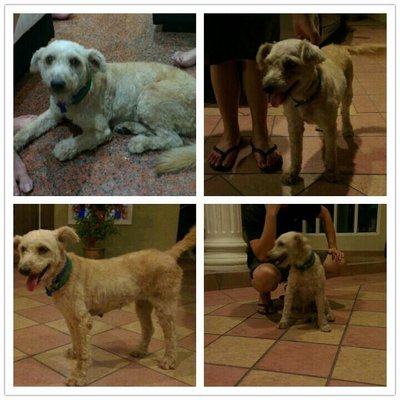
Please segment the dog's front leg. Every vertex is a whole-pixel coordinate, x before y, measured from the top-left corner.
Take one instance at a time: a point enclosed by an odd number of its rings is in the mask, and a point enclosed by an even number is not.
[[[324,159],[325,169],[324,176],[328,182],[336,182],[339,180],[339,176],[337,168],[337,137],[336,120],[333,124],[328,125],[324,126],[320,126],[324,134]]]
[[[140,344],[130,353],[131,356],[137,358],[142,358],[148,355],[148,347],[152,336],[154,331],[151,315],[153,307],[148,301],[142,301],[137,301],[135,305],[137,315],[139,319],[141,326],[141,332],[142,336]]]
[[[64,161],[72,159],[82,152],[88,150],[92,150],[96,148],[107,141],[111,140],[112,136],[112,132],[108,125],[106,120],[102,116],[94,117],[95,127],[86,128],[82,126],[83,134],[63,140],[56,145],[53,152],[56,158],[61,161]]]
[[[85,313],[86,314],[81,315],[72,323],[76,323],[77,327],[76,360],[76,366],[68,380],[67,383],[68,386],[83,386],[87,384],[87,372],[89,367],[91,363],[90,344],[90,338],[89,333],[92,326],[92,320],[89,314]]]
[[[294,296],[292,288],[290,287],[290,283],[288,283],[287,291],[285,296],[284,303],[284,307],[282,312],[282,316],[278,326],[279,329],[285,329],[289,327],[290,323],[290,319]]]
[[[289,114],[291,115],[287,117],[288,121],[288,125],[290,144],[291,163],[290,165],[289,172],[283,174],[282,181],[284,184],[291,185],[298,183],[300,179],[299,175],[301,170],[302,162],[303,143],[304,123],[302,119],[297,116],[293,118],[293,114]]]
[[[37,118],[17,132],[14,137],[14,147],[16,151],[20,151],[23,147],[33,140],[39,137],[49,130],[57,125],[62,119],[62,115],[58,112],[52,108],[50,108],[43,113]]]
[[[326,300],[323,291],[319,291],[321,292],[317,293],[315,299],[317,311],[317,316],[318,326],[321,331],[325,332],[329,332],[332,330],[331,329],[327,321],[325,312],[326,306]]]

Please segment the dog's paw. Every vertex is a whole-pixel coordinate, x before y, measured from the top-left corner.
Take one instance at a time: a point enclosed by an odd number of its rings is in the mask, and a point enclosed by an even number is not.
[[[87,385],[87,378],[81,374],[77,374],[73,373],[68,379],[66,383],[67,386],[83,386]]]
[[[325,332],[330,332],[331,330],[331,326],[330,328],[329,324],[326,323],[322,325],[321,324],[320,331]]]
[[[281,320],[278,325],[278,328],[281,329],[285,329],[289,327],[289,322],[286,320]]]
[[[281,180],[283,184],[288,185],[294,185],[300,182],[302,179],[298,174],[288,173],[284,173],[282,176]]]
[[[26,140],[21,131],[14,136],[14,148],[16,151],[20,151],[26,144]]]
[[[169,357],[164,357],[159,363],[160,368],[166,370],[171,369],[175,369],[176,365],[176,362],[175,358]]]
[[[53,151],[54,156],[58,159],[58,160],[63,161],[69,160],[73,158],[78,154],[78,150],[76,144],[76,140],[73,138],[69,138],[64,140],[63,140],[56,145]]]
[[[145,151],[149,149],[148,142],[148,138],[143,135],[138,135],[130,140],[128,144],[128,149],[130,153],[137,154],[143,153]]]
[[[130,355],[135,358],[145,358],[148,354],[148,352],[144,350],[140,349],[134,349],[134,350],[130,352]]]

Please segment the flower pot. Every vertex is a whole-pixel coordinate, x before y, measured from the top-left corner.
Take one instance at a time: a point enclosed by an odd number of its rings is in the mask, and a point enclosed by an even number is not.
[[[85,247],[83,250],[84,257],[94,259],[103,259],[104,257],[105,252],[105,248],[93,248]]]

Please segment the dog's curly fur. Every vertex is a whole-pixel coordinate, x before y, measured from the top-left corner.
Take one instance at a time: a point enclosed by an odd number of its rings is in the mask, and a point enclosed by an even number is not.
[[[81,257],[73,253],[66,253],[66,245],[70,242],[78,242],[79,238],[72,228],[66,226],[55,230],[36,230],[14,238],[14,247],[19,253],[18,271],[27,277],[27,290],[34,290],[38,284],[51,288],[54,279],[64,267],[67,255],[72,262],[72,270],[66,284],[53,293],[54,304],[64,316],[72,339],[72,349],[71,353],[77,360],[76,366],[68,380],[67,385],[86,385],[86,374],[91,362],[89,338],[89,333],[92,326],[92,316],[101,315],[114,309],[118,309],[132,302],[136,302],[136,309],[142,328],[142,341],[130,354],[134,357],[143,358],[147,353],[150,340],[154,330],[151,317],[151,313],[154,308],[163,331],[165,340],[165,353],[159,365],[164,369],[176,368],[176,345],[175,318],[181,286],[182,271],[177,262],[177,258],[185,251],[195,246],[196,236],[194,226],[184,238],[167,251],[153,249],[143,250],[104,260],[94,260]]]
[[[288,173],[283,174],[282,181],[286,184],[294,184],[299,181],[302,162],[302,146],[304,127],[304,122],[317,124],[323,133],[325,147],[323,156],[325,167],[325,178],[329,181],[337,181],[339,177],[337,165],[337,150],[336,146],[337,126],[336,122],[339,108],[341,105],[342,127],[342,135],[347,136],[354,136],[353,129],[351,124],[349,111],[353,95],[352,87],[353,75],[352,54],[361,54],[372,55],[386,52],[386,46],[369,44],[358,46],[349,46],[329,45],[321,49],[306,40],[288,39],[273,44],[267,42],[260,46],[256,58],[257,63],[262,73],[262,85],[266,93],[270,95],[271,105],[276,106],[283,104],[284,110],[288,123],[291,159],[291,163]]]
[[[14,146],[17,151],[31,141],[57,125],[65,117],[71,120],[82,129],[83,134],[60,141],[54,149],[54,156],[61,161],[69,160],[86,150],[91,150],[112,139],[112,131],[135,134],[128,144],[128,148],[131,153],[136,154],[151,150],[167,150],[162,155],[156,172],[171,172],[195,166],[196,82],[192,76],[178,68],[153,62],[107,63],[102,53],[95,49],[88,49],[75,42],[63,40],[57,40],[35,52],[31,61],[31,72],[40,72],[42,80],[50,92],[50,108],[15,135]],[[78,96],[87,90],[82,99]],[[176,146],[181,149],[175,151]]]
[[[276,239],[274,246],[269,252],[267,257],[269,262],[273,263],[278,268],[290,268],[282,316],[279,324],[279,328],[283,329],[288,327],[293,322],[294,318],[293,310],[296,309],[303,312],[312,309],[315,303],[317,311],[317,323],[321,331],[328,332],[331,330],[327,321],[334,321],[334,317],[331,311],[329,303],[325,295],[325,271],[317,254],[315,254],[315,261],[308,269],[304,270],[299,268],[309,259],[313,251],[307,238],[296,232],[287,232]]]

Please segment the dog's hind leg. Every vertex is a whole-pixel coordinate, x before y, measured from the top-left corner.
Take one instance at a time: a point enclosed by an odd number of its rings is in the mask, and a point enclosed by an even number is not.
[[[347,88],[343,98],[341,108],[342,128],[342,132],[343,136],[347,137],[351,137],[354,136],[354,133],[350,118],[350,108],[352,101],[353,93],[351,83]]]
[[[136,136],[131,139],[128,145],[128,148],[131,153],[136,154],[142,153],[148,150],[160,150],[169,149],[177,147],[183,146],[183,141],[181,137],[175,132],[171,131],[167,131],[159,129],[153,136],[149,136],[141,134]]]
[[[163,331],[165,343],[165,352],[163,357],[159,364],[162,369],[173,369],[176,367],[177,349],[177,343],[175,321],[176,310],[177,306],[177,301],[172,302],[167,302],[156,307],[156,312],[158,319]]]
[[[140,344],[130,353],[131,356],[137,358],[141,358],[145,357],[148,353],[148,347],[152,336],[154,331],[151,315],[153,307],[148,301],[142,300],[144,301],[137,301],[135,305],[137,315],[139,319],[141,326],[142,336]]]

